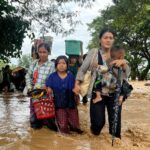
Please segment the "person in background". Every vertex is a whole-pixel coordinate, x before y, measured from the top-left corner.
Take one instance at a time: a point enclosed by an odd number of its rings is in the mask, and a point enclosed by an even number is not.
[[[54,63],[48,60],[48,55],[50,50],[48,44],[46,43],[41,43],[38,47],[38,51],[39,59],[37,59],[31,63],[25,77],[26,83],[26,84],[28,91],[32,91],[34,89],[38,88],[42,88],[46,89],[46,81],[49,75],[55,71]],[[30,102],[30,122],[31,128],[37,129],[42,128],[43,125],[46,124],[48,128],[49,128],[56,131],[57,129],[55,122],[55,120],[53,119],[38,120],[35,113],[33,105],[34,98],[33,100],[31,97]]]
[[[55,63],[56,59],[51,59],[52,62]]]
[[[73,56],[70,56],[69,61],[68,71],[70,71],[76,78],[77,71],[78,73],[79,65],[79,64],[77,60],[77,57]]]
[[[1,68],[0,73],[0,92],[1,92],[3,88],[3,83],[2,85],[3,81],[3,72],[4,68]]]
[[[56,121],[58,125],[59,131],[62,133],[70,133],[70,131],[74,131],[75,132],[80,133],[84,132],[80,129],[79,123],[79,119],[77,106],[76,97],[72,90],[74,88],[75,78],[73,74],[69,72],[68,71],[68,60],[66,56],[60,56],[56,59],[55,64],[56,72],[52,73],[49,77],[46,83],[48,93],[52,94],[52,92],[54,96],[54,100],[56,115]]]
[[[11,78],[11,73],[10,66],[8,65],[6,65],[3,71],[3,81],[2,85],[4,93],[5,92],[9,92],[10,88]]]

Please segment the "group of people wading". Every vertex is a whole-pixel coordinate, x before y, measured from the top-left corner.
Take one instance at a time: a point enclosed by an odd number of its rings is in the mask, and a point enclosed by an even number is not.
[[[110,75],[109,71],[112,66],[122,69],[121,78],[121,83],[123,83],[123,80],[128,78],[130,71],[128,64],[128,62],[124,59],[125,51],[122,47],[113,47],[115,33],[109,28],[105,28],[100,31],[99,38],[100,48],[96,50],[90,50],[84,60],[82,64],[78,70],[76,77],[68,70],[69,66],[69,62],[66,56],[60,56],[53,62],[48,60],[49,48],[46,43],[41,43],[38,48],[39,59],[35,60],[30,66],[26,75],[26,85],[29,91],[38,87],[46,89],[47,93],[54,95],[55,113],[55,118],[51,119],[38,120],[34,111],[33,102],[32,104],[33,98],[30,99],[30,123],[32,128],[36,129],[40,128],[44,125],[53,130],[58,131],[62,133],[70,133],[71,130],[80,134],[84,131],[80,129],[79,120],[78,110],[77,105],[78,103],[77,98],[80,93],[80,85],[84,79],[85,72],[91,68],[92,77],[87,95],[90,99],[90,126],[91,132],[95,135],[99,135],[102,129],[105,124],[105,108],[107,108],[108,115],[109,129],[109,133],[112,134],[112,130],[114,111],[115,91],[115,87],[117,76],[117,72],[115,76]],[[122,103],[125,98],[124,92],[121,90],[119,97],[119,110],[117,116],[117,126],[116,130],[115,137],[121,138],[121,115]],[[95,55],[93,62],[93,55]]]

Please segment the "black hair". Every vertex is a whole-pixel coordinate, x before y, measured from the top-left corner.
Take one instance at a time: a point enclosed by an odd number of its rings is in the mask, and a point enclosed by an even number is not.
[[[114,37],[116,35],[114,31],[110,28],[108,27],[106,27],[102,29],[99,34],[99,39],[101,39],[103,35],[107,32],[109,32],[113,34]]]
[[[117,46],[113,46],[111,49],[111,53],[112,52],[123,50],[125,51],[125,50],[123,46],[115,45]]]
[[[76,63],[78,63],[78,56],[74,55],[70,55],[72,56],[69,56],[68,61],[69,64],[71,64],[71,60],[72,58],[76,59]]]
[[[51,59],[51,61],[55,63],[56,59]]]
[[[123,46],[115,45],[117,46],[114,46],[112,47],[110,52],[111,54],[111,58],[115,57],[114,56],[114,52],[118,52],[122,50],[125,52],[125,48],[124,50]]]
[[[41,43],[38,47],[38,52],[40,48],[43,47],[49,52],[50,52],[50,46],[46,43]]]
[[[7,65],[6,64],[5,69],[9,69],[10,67],[11,66]]]
[[[62,59],[66,62],[67,66],[67,70],[68,69],[69,61],[68,63],[68,58],[66,56],[62,55],[60,56],[58,56],[55,61],[55,68],[57,68],[57,66],[60,60]]]
[[[83,60],[86,58],[87,54],[87,53],[83,55]]]

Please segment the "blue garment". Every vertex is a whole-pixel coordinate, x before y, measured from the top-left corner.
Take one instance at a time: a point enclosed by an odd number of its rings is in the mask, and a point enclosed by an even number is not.
[[[49,77],[46,82],[46,86],[51,88],[53,91],[54,95],[54,99],[55,107],[58,108],[75,108],[76,104],[75,102],[74,93],[72,91],[73,87],[74,89],[75,78],[72,74],[71,72],[67,73],[67,75],[64,79],[60,78],[60,77],[57,72],[53,72],[55,73],[52,73]]]

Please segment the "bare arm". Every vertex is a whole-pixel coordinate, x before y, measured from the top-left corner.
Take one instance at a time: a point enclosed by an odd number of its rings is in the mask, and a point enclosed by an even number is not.
[[[118,59],[120,60],[115,60],[110,63],[110,65],[115,65],[117,67],[121,67],[122,68],[124,72],[124,76],[127,78],[129,75],[131,70],[128,64],[128,61],[124,59]]]
[[[86,73],[89,68],[91,64],[91,62],[95,53],[95,49],[93,49],[89,51],[84,61],[83,62],[83,63],[78,71],[76,78],[76,80],[81,81],[82,82],[84,78],[85,73]],[[96,59],[95,57],[94,59]]]
[[[97,59],[92,57],[95,57],[95,52],[96,52],[94,48],[93,50],[89,51],[89,52],[84,61],[83,62],[83,63],[78,72],[77,75],[74,88],[73,91],[74,93],[78,95],[80,92],[80,83],[84,80],[84,76],[87,71],[90,67],[91,63],[92,60],[93,62],[92,66],[94,64],[94,60]]]
[[[31,89],[32,89],[32,82],[33,70],[36,64],[36,61],[34,61],[29,67],[29,68],[25,77],[26,85],[28,90]]]

